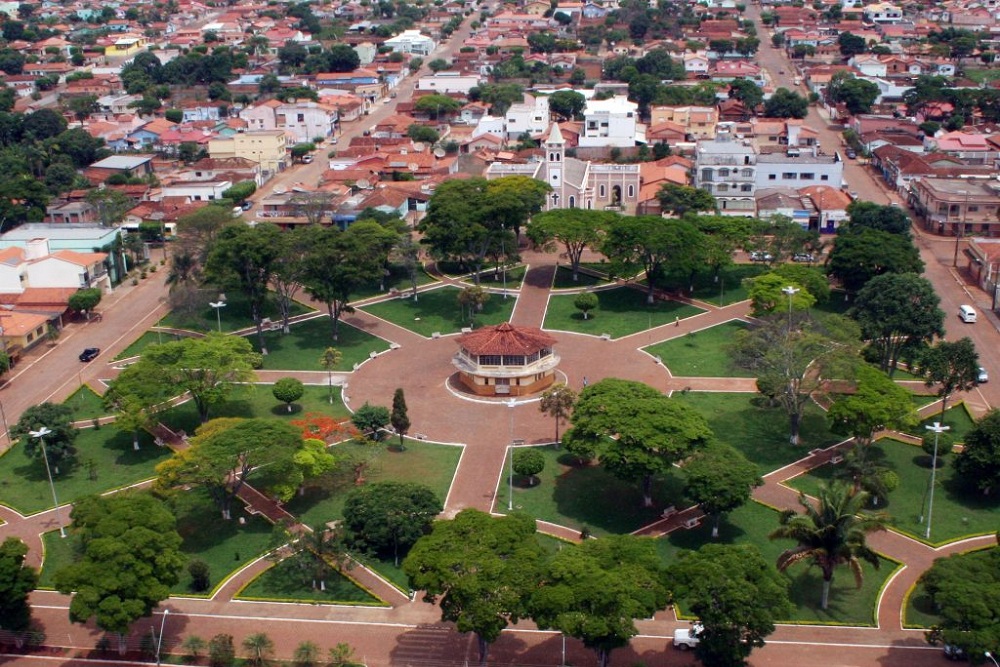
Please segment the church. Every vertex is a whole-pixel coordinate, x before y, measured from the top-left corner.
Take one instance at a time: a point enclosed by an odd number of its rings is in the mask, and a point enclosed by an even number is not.
[[[558,125],[553,122],[542,144],[544,151],[542,159],[520,164],[493,162],[487,169],[485,175],[488,180],[515,175],[528,176],[547,183],[552,189],[544,210],[576,208],[619,211],[633,215],[639,202],[640,180],[640,166],[636,164],[615,164],[595,163],[566,156],[566,143]]]

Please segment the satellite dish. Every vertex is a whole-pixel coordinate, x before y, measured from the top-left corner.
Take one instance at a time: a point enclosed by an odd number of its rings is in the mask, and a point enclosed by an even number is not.
[[[416,163],[411,163],[407,166],[411,172],[415,172],[419,170],[420,165]]]
[[[423,142],[415,142],[414,141],[413,146],[414,151],[419,152],[423,152],[425,148],[425,146]]]
[[[433,152],[434,156],[438,158],[442,158],[446,155],[446,151],[442,148],[440,147],[436,147]]]
[[[371,188],[371,183],[366,179],[359,179],[356,183],[357,187],[361,189],[367,189]]]

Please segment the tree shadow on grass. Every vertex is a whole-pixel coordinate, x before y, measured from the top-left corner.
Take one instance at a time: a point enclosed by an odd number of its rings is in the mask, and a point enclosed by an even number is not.
[[[290,415],[294,415],[302,412],[303,408],[300,404],[292,402],[290,411],[287,404],[281,403],[270,408],[269,412],[273,415],[282,417]]]

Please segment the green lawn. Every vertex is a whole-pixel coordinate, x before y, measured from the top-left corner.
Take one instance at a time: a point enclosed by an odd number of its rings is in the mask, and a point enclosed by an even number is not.
[[[480,286],[488,288],[502,289],[504,284],[504,277],[502,272],[495,268],[491,267],[487,267],[480,275]],[[506,285],[508,289],[513,290],[519,289],[526,273],[527,269],[524,265],[518,265],[509,268],[506,273]],[[462,281],[470,286],[475,284],[474,278],[471,276]]]
[[[230,332],[253,326],[248,301],[242,293],[236,291],[226,292],[226,306],[221,308],[217,318],[216,310],[210,307],[208,303],[216,300],[218,295],[213,294],[206,302],[204,309],[193,316],[183,316],[176,312],[171,312],[157,324],[161,326],[202,332],[217,331],[220,319],[222,332]],[[280,314],[273,293],[264,306],[262,317],[280,321]],[[303,304],[293,300],[291,307],[291,316],[303,314],[312,310]]]
[[[817,568],[802,564],[791,567],[785,576],[789,579],[789,593],[793,606],[791,617],[782,621],[832,623],[871,626],[875,624],[875,606],[880,589],[895,569],[895,563],[883,559],[878,570],[864,563],[864,582],[860,591],[856,588],[853,576],[847,568],[839,568],[835,573],[830,592],[829,609],[822,610],[819,604],[823,579]],[[767,536],[778,524],[778,512],[757,503],[752,502],[728,515],[720,526],[720,537],[714,541],[711,537],[711,522],[706,521],[696,529],[675,531],[658,541],[659,550],[666,563],[673,562],[680,549],[695,550],[709,542],[728,544],[751,543],[758,547],[766,560],[775,563],[780,553],[795,544],[788,540],[771,541]]]
[[[177,336],[150,331],[146,331],[113,359],[118,360],[125,359],[140,355],[149,345],[172,341],[180,338]]]
[[[277,418],[287,420],[301,419],[306,413],[317,412],[340,419],[351,415],[342,402],[340,387],[333,386],[334,401],[332,406],[329,401],[329,390],[328,386],[305,385],[303,397],[292,405],[293,411],[289,413],[285,404],[276,400],[271,392],[272,386],[261,384],[239,389],[232,399],[210,411],[209,418],[226,417],[265,418]],[[189,401],[165,411],[159,418],[173,430],[183,430],[190,434],[194,433],[199,424],[197,413],[193,402]]]
[[[171,500],[172,508],[177,517],[178,531],[183,539],[181,550],[190,559],[201,559],[209,565],[211,585],[213,589],[234,571],[244,566],[266,551],[272,543],[272,526],[260,516],[245,514],[239,501],[234,505],[231,521],[221,520],[219,511],[206,494],[199,490],[176,493]],[[78,541],[72,534],[62,540],[57,530],[44,535],[45,558],[40,580],[40,587],[52,587],[54,573],[73,560]],[[179,583],[171,589],[173,594],[192,595],[191,579],[185,567],[181,573]],[[239,517],[245,518],[245,524],[240,526]]]
[[[543,327],[549,330],[562,330],[594,335],[610,334],[612,338],[618,338],[672,322],[677,318],[684,318],[703,312],[700,308],[673,301],[656,301],[653,305],[646,304],[646,295],[643,291],[626,287],[593,292],[598,299],[598,308],[589,314],[589,319],[584,319],[582,313],[574,307],[575,295],[552,295],[549,300]]]
[[[989,82],[1000,78],[1000,69],[970,68],[963,68],[962,73],[964,76],[978,83]]]
[[[341,352],[342,360],[335,370],[350,371],[354,364],[359,364],[369,358],[371,352],[380,352],[389,349],[389,342],[340,321],[338,331],[338,339],[335,343],[332,338],[330,319],[326,315],[292,325],[288,336],[278,331],[264,333],[268,353],[263,360],[263,368],[270,370],[322,370],[319,360],[325,348],[333,346]],[[258,340],[256,334],[252,334],[247,338],[257,349]]]
[[[767,271],[767,267],[756,264],[735,264],[722,269],[717,281],[713,270],[707,267],[694,275],[693,283],[689,275],[670,274],[657,283],[658,287],[674,291],[681,291],[686,295],[718,305],[726,305],[748,299],[748,294],[742,283],[743,279],[763,274]],[[688,292],[692,284],[694,288],[693,295]]]
[[[73,412],[72,420],[77,421],[90,420],[110,414],[104,406],[103,398],[95,392],[89,386],[85,385],[78,389],[65,400],[61,404],[71,408]]]
[[[951,430],[949,432],[955,442],[962,442],[966,434],[974,427],[975,423],[973,419],[966,408],[964,403],[956,404],[952,403],[945,413],[943,420],[940,412],[925,420],[913,430],[913,434],[923,438],[928,432],[925,427],[939,421],[944,425],[950,426]],[[924,404],[932,402],[932,396]]]
[[[382,606],[384,603],[348,578],[328,566],[324,568],[324,590],[313,588],[310,565],[302,562],[305,556],[298,554],[273,565],[238,593],[237,599],[251,600],[258,599],[296,602]]]
[[[75,465],[62,465],[58,474],[53,475],[59,503],[70,503],[81,497],[128,485],[153,477],[155,465],[169,456],[169,450],[154,446],[151,437],[143,432],[140,437],[140,451],[133,450],[131,433],[122,433],[109,425],[98,429],[88,428],[80,430],[75,445],[78,451]],[[52,507],[52,498],[43,463],[40,459],[27,459],[20,442],[0,457],[0,501],[18,511],[27,514],[38,512]]]
[[[737,321],[725,323],[645,348],[647,352],[660,358],[674,376],[699,377],[753,377],[752,373],[733,364],[726,348],[731,344],[735,333],[746,328],[747,324]]]
[[[827,314],[835,314],[844,315],[853,305],[853,301],[845,300],[845,292],[837,290],[831,290],[830,296],[827,301],[814,305],[812,310]]]
[[[653,489],[654,507],[644,508],[638,483],[621,481],[607,472],[600,465],[579,465],[574,457],[563,450],[552,445],[537,448],[545,457],[546,465],[534,486],[528,486],[528,480],[514,477],[514,508],[542,520],[580,530],[587,526],[594,535],[619,534],[628,533],[657,519],[665,507],[672,505],[680,507],[685,504],[682,491],[683,481],[680,474],[674,471],[655,480]],[[494,511],[507,513],[509,498],[507,468],[498,490]]]
[[[458,302],[459,289],[451,287],[445,287],[420,294],[416,303],[411,298],[399,299],[392,299],[365,307],[364,311],[429,338],[435,331],[444,334],[459,332],[463,327],[471,326],[469,322],[463,315],[462,309]],[[475,318],[475,326],[493,325],[508,321],[517,299],[512,295],[505,299],[500,294],[493,294]]]
[[[582,272],[578,274],[578,280],[574,281],[572,277],[572,270],[568,265],[560,264],[557,269],[553,283],[553,289],[568,289],[585,287],[608,283],[607,278],[599,278],[587,273]]]
[[[388,269],[389,273],[382,283],[376,282],[354,291],[351,296],[351,301],[357,301],[387,293],[392,289],[403,291],[412,289],[412,283],[404,268],[396,264],[391,264]],[[416,281],[418,286],[426,285],[438,281],[425,272],[421,267],[417,267]]]
[[[765,474],[801,458],[811,449],[828,446],[840,442],[843,438],[830,432],[826,424],[825,413],[813,403],[808,403],[800,427],[800,444],[794,447],[788,443],[789,421],[786,413],[780,408],[760,407],[761,398],[758,394],[738,393],[689,392],[674,394],[678,399],[689,403],[704,415],[718,440],[738,449]]]
[[[939,544],[975,534],[993,534],[1000,522],[1000,499],[964,490],[953,468],[954,454],[939,459],[931,539],[932,543]],[[895,528],[923,540],[927,524],[920,522],[920,517],[927,505],[927,494],[930,478],[930,457],[919,447],[891,439],[883,439],[872,445],[868,456],[875,457],[900,477],[900,486],[890,493],[887,504],[879,508],[888,512],[893,517]],[[790,485],[812,495],[820,483],[832,479],[835,467],[828,464],[792,480]]]

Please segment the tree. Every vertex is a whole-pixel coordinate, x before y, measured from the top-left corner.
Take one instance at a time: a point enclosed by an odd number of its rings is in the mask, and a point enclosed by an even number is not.
[[[527,227],[526,234],[533,243],[549,251],[554,251],[553,242],[562,244],[569,259],[574,282],[579,280],[579,269],[583,252],[588,248],[595,249],[599,244],[603,232],[613,226],[620,216],[614,212],[583,209],[554,209],[533,215]]]
[[[584,458],[599,457],[602,465],[619,479],[640,481],[644,507],[652,507],[652,482],[655,475],[665,473],[675,463],[685,458],[706,443],[712,434],[705,419],[691,407],[641,383],[610,378],[589,386],[582,391],[573,412],[573,425],[562,438],[569,452]]]
[[[848,235],[860,233],[866,230],[876,230],[904,236],[908,236],[911,225],[910,219],[903,209],[892,206],[884,206],[871,202],[858,199],[848,204],[849,221],[838,228],[838,235]]]
[[[919,415],[913,407],[910,390],[896,384],[883,372],[866,365],[861,365],[856,370],[855,391],[851,393],[838,396],[828,411],[827,418],[834,433],[849,435],[863,448],[871,444],[876,433],[885,429],[905,431],[919,423]]]
[[[844,71],[840,71],[834,74],[826,91],[828,98],[835,103],[843,103],[852,115],[866,114],[871,112],[872,106],[881,94],[878,85],[865,79],[859,79]],[[850,34],[842,32],[841,37]]]
[[[596,294],[589,292],[582,292],[575,297],[574,302],[574,307],[582,312],[584,319],[588,319],[589,311],[596,309],[599,305],[599,301]]]
[[[256,328],[259,348],[263,355],[268,354],[262,325],[264,309],[269,295],[269,282],[282,248],[280,229],[270,224],[259,224],[254,226],[244,225],[233,225],[225,227],[221,230],[210,251],[205,266],[205,280],[223,289],[237,289],[247,298],[252,320]]]
[[[350,226],[346,232],[330,226],[320,233],[312,250],[307,257],[303,281],[307,293],[326,305],[331,323],[331,337],[334,342],[338,341],[340,317],[345,313],[353,312],[349,304],[351,295],[362,286],[378,279],[381,275],[390,250],[397,238],[393,232],[372,221],[359,221]]]
[[[599,667],[608,667],[612,650],[626,645],[630,639],[638,634],[635,619],[650,618],[670,601],[670,593],[667,588],[653,540],[629,535],[610,535],[597,540],[587,540],[577,546],[565,546],[553,556],[546,567],[542,579],[530,599],[531,617],[540,629],[554,629],[570,637],[580,639],[586,647],[597,653]]]
[[[157,466],[157,488],[167,490],[193,486],[203,487],[219,508],[223,519],[230,520],[232,502],[252,475],[260,478],[259,489],[285,500],[289,499],[304,478],[303,471],[296,465],[294,456],[303,448],[303,439],[298,429],[288,423],[271,419],[252,419],[222,418],[203,424],[189,441],[190,446]]]
[[[786,618],[791,609],[786,580],[765,560],[756,546],[749,544],[732,545],[706,544],[697,551],[681,551],[677,562],[668,567],[667,578],[675,584],[675,595],[684,599],[703,627],[694,653],[703,664],[721,667],[743,667],[753,649],[764,646],[766,637],[774,631],[776,618]]]
[[[549,96],[549,111],[568,121],[578,118],[582,113],[586,105],[586,99],[582,94],[572,90],[560,90]]]
[[[434,119],[438,119],[442,116],[455,113],[461,109],[461,103],[454,99],[446,95],[438,94],[429,94],[421,97],[414,102],[414,110],[419,112],[428,114]]]
[[[940,300],[929,280],[914,273],[891,273],[872,277],[860,291],[850,314],[859,324],[863,338],[868,341],[882,370],[891,375],[903,353],[917,356],[919,350],[937,336],[944,336],[944,314],[939,307]]]
[[[849,58],[855,55],[863,53],[867,50],[867,45],[863,36],[858,35],[848,32],[841,32],[838,37],[838,43],[840,51],[844,58]]]
[[[774,118],[793,118],[800,119],[805,118],[808,113],[808,102],[806,98],[794,92],[784,88],[778,88],[764,104],[764,116]]]
[[[73,412],[67,405],[46,402],[27,408],[21,415],[17,423],[10,428],[10,438],[15,439],[22,439],[25,453],[29,458],[42,460],[42,447],[38,438],[30,437],[30,432],[46,428],[51,432],[44,437],[44,449],[50,466],[55,474],[59,474],[59,467],[62,462],[72,460],[76,453],[74,443],[79,432],[72,424]]]
[[[191,587],[194,592],[204,593],[210,590],[211,586],[211,573],[210,566],[205,561],[198,559],[193,559],[188,562],[187,569],[191,579]]]
[[[1000,597],[997,593],[1000,580],[1000,548],[993,547],[982,551],[954,554],[945,558],[937,558],[921,580],[940,622],[934,626],[929,634],[935,639],[960,648],[976,662],[987,651],[995,651],[1000,641],[1000,635],[995,619],[1000,611]]]
[[[564,383],[557,383],[543,392],[539,404],[539,409],[543,413],[555,419],[555,443],[560,443],[559,430],[560,422],[568,419],[577,401],[577,394]]]
[[[206,421],[211,408],[225,402],[233,392],[256,379],[252,368],[260,361],[247,340],[241,337],[211,333],[201,338],[185,338],[147,347],[139,361],[128,366],[114,382],[113,387],[127,387],[121,394],[130,394],[139,398],[143,406],[154,406],[174,396],[189,392],[202,422]]]
[[[208,643],[201,637],[197,635],[188,635],[180,645],[187,653],[187,659],[191,662],[197,662],[200,658],[203,651],[208,647]]]
[[[281,250],[272,265],[271,286],[274,291],[282,320],[282,331],[286,336],[290,331],[290,321],[294,300],[302,286],[302,282],[306,274],[307,260],[317,237],[322,234],[322,229],[317,225],[309,225],[304,227],[298,226],[280,235]]]
[[[657,216],[636,216],[621,218],[606,234],[601,251],[611,260],[613,268],[618,275],[627,275],[631,267],[636,266],[643,268],[647,282],[647,303],[654,304],[657,280],[666,272],[675,272],[683,274],[691,274],[703,264],[704,248],[703,236],[692,223],[685,220],[666,220]]]
[[[358,409],[351,417],[351,421],[360,432],[375,441],[381,440],[382,435],[381,431],[391,422],[391,415],[389,409],[383,406],[373,406],[366,402],[363,406]]]
[[[752,497],[752,489],[763,484],[756,465],[745,458],[742,453],[727,445],[714,443],[696,453],[683,467],[685,475],[685,495],[700,506],[703,511],[714,519],[712,537],[717,539],[722,515],[730,512],[745,504]]]
[[[156,406],[146,405],[140,396],[126,392],[120,394],[118,388],[114,391],[109,390],[105,396],[105,405],[112,408],[115,414],[114,428],[132,435],[134,451],[138,451],[140,447],[139,434],[153,425],[153,416]]]
[[[348,542],[356,548],[382,556],[391,554],[397,567],[402,556],[423,536],[429,532],[434,519],[443,509],[443,505],[431,489],[417,483],[379,482],[358,488],[350,492],[344,504],[344,521],[348,534]]]
[[[399,436],[400,448],[404,448],[404,443],[405,437],[411,425],[408,415],[404,391],[402,388],[397,388],[394,392],[390,417],[390,422],[393,428]]]
[[[331,72],[352,72],[360,66],[360,58],[355,50],[348,44],[336,44],[330,48],[327,60]]]
[[[440,136],[434,128],[427,126],[414,123],[407,128],[407,136],[415,142],[422,142],[430,144],[434,144],[438,142]]]
[[[267,634],[261,632],[249,635],[242,641],[242,646],[247,655],[247,664],[257,667],[264,667],[269,664],[274,652],[274,643]]]
[[[750,79],[738,78],[730,82],[729,97],[742,102],[747,109],[752,112],[763,102],[763,92],[760,86]]]
[[[0,630],[9,632],[20,633],[29,629],[31,624],[31,610],[28,599],[38,582],[38,571],[24,562],[29,549],[26,544],[16,537],[7,537],[0,546]]]
[[[531,448],[516,448],[512,455],[512,469],[516,474],[530,479],[533,486],[537,481],[535,476],[544,470],[545,464],[545,457],[537,449]]]
[[[751,312],[756,317],[782,312],[786,313],[790,311],[806,311],[814,305],[816,300],[810,292],[799,284],[776,273],[772,272],[754,277],[744,279],[744,284],[748,287],[747,291],[751,301]],[[785,291],[788,287],[797,290],[790,296]]]
[[[689,212],[696,213],[707,211],[713,212],[717,210],[718,204],[710,192],[699,188],[669,183],[664,183],[658,192],[657,197],[664,213],[670,213],[680,218]]]
[[[300,380],[290,377],[278,379],[272,387],[272,393],[276,400],[286,403],[288,413],[292,412],[292,403],[300,399],[304,393],[304,385]]]
[[[924,265],[917,249],[908,237],[877,230],[864,230],[858,234],[838,235],[828,258],[827,266],[829,274],[839,280],[844,288],[850,292],[855,293],[865,286],[873,277],[889,273],[909,273],[918,274],[923,271]]]
[[[73,593],[69,612],[72,623],[83,623],[93,618],[98,627],[119,636],[119,652],[124,654],[128,629],[138,619],[149,616],[158,604],[169,597],[171,588],[178,582],[185,558],[180,550],[182,540],[176,529],[176,520],[164,503],[146,492],[125,492],[107,496],[90,496],[77,501],[71,513],[74,531],[79,539],[80,557],[55,573],[55,587],[63,594]]]
[[[424,591],[424,601],[440,604],[442,621],[455,622],[458,632],[475,632],[479,649],[480,664],[485,666],[488,656],[489,646],[498,639],[502,629],[528,615],[527,601],[539,582],[539,565],[544,558],[536,536],[535,520],[519,513],[498,518],[474,509],[465,509],[458,513],[452,521],[436,521],[430,533],[417,541],[402,564],[414,589]]]
[[[292,662],[295,667],[313,667],[318,663],[320,654],[320,648],[316,643],[307,640],[299,643],[293,653],[293,657]]]
[[[208,644],[209,658],[209,663],[211,667],[231,667],[235,660],[235,650],[232,636],[227,634],[217,634],[210,639]]]
[[[861,512],[869,497],[865,491],[856,491],[849,485],[836,482],[818,489],[816,502],[811,501],[804,493],[800,493],[799,502],[804,511],[800,514],[790,510],[781,514],[779,527],[770,534],[770,539],[792,539],[798,545],[786,550],[778,558],[777,567],[782,573],[796,563],[805,562],[819,567],[823,578],[821,608],[825,610],[828,606],[830,585],[836,568],[841,565],[847,565],[853,573],[859,589],[863,581],[862,561],[867,562],[877,569],[881,566],[879,556],[867,543],[867,535],[873,532],[886,530],[889,518],[883,513],[873,514]]]
[[[969,391],[978,385],[979,371],[979,358],[973,342],[970,338],[965,337],[955,342],[940,340],[920,355],[917,366],[918,374],[924,376],[926,386],[931,387],[937,385],[936,395],[942,400],[941,415],[946,414],[948,398],[956,391]]]
[[[491,298],[491,294],[482,287],[477,285],[473,285],[465,288],[458,294],[457,300],[462,309],[463,316],[467,307],[470,322],[474,322],[476,313],[482,310],[484,306]]]
[[[222,193],[223,197],[234,201],[234,203],[241,204],[256,192],[256,182],[252,180],[247,180],[238,182]]]
[[[758,326],[737,332],[731,349],[736,365],[756,373],[758,391],[786,411],[790,422],[789,442],[794,445],[798,444],[801,418],[813,392],[822,386],[823,378],[848,376],[856,362],[859,333],[856,325],[845,317],[829,316],[822,319],[801,315],[790,328],[788,315],[776,314],[762,319]]]
[[[334,401],[333,398],[333,372],[340,363],[342,359],[342,353],[334,347],[327,347],[322,354],[319,360],[320,366],[328,372],[329,402],[332,405]]]
[[[437,73],[448,69],[451,65],[449,62],[441,58],[437,58],[428,62],[428,67],[432,72]]]
[[[960,481],[962,485],[970,489],[975,489],[985,495],[989,495],[1000,482],[1000,411],[994,409],[981,418],[970,431],[966,433],[963,451],[957,456],[954,462],[955,469],[961,477]]]
[[[86,314],[88,321],[90,314],[96,306],[100,303],[102,296],[102,292],[100,288],[81,288],[71,295],[68,300],[68,307],[78,313],[82,313]]]

